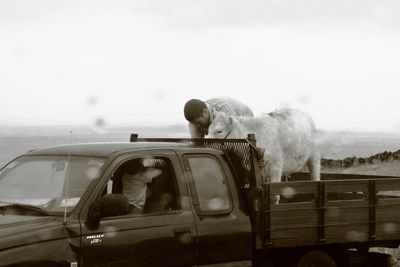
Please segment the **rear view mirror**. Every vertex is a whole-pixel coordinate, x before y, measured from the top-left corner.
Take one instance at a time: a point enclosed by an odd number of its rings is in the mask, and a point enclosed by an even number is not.
[[[96,201],[91,207],[89,211],[87,222],[89,228],[97,228],[101,219],[105,217],[115,216],[127,214],[129,213],[129,204],[128,200],[126,196],[122,194],[108,194],[103,196],[100,200]]]

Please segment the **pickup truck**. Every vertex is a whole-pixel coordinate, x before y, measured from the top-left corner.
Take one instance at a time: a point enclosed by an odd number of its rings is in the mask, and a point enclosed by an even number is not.
[[[368,253],[370,247],[398,247],[400,240],[400,198],[396,192],[400,192],[400,178],[396,177],[332,174],[321,174],[321,181],[308,181],[304,173],[295,174],[286,182],[270,183],[258,161],[261,153],[252,134],[246,139],[221,140],[215,139],[142,138],[132,134],[130,142],[91,143],[62,145],[29,151],[6,164],[0,171],[0,266],[240,266],[349,266],[390,266],[390,257],[385,254]],[[161,170],[145,186],[139,213],[134,212],[133,202],[125,193],[127,184],[124,177],[129,176],[137,166]],[[277,194],[281,196],[278,205],[272,201]]]

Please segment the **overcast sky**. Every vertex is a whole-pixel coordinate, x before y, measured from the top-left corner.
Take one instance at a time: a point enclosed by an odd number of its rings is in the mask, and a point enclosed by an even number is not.
[[[131,1],[110,1],[0,0],[0,125],[89,124],[101,118],[108,126],[119,123],[152,125],[186,123],[182,113],[184,103],[191,98],[205,99],[217,96],[231,96],[247,104],[258,114],[286,106],[304,109],[313,116],[319,129],[326,130],[373,131],[400,132],[400,1],[344,0],[327,1],[315,0],[268,0],[246,1],[229,0]]]

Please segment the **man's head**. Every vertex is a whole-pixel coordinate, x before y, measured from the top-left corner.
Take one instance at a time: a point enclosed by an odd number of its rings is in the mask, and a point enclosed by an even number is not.
[[[210,122],[210,116],[206,103],[200,100],[196,99],[192,99],[188,101],[187,101],[184,107],[184,115],[186,119],[187,120],[192,123],[196,125],[200,125],[204,127],[208,127]]]

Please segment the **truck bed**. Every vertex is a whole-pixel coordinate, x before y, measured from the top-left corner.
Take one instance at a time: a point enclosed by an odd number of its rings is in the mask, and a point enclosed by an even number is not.
[[[393,241],[395,247],[400,239],[400,179],[395,177],[391,178],[387,177],[374,176],[329,174],[330,175],[321,174],[322,181],[298,181],[275,183],[264,183],[263,188],[263,196],[265,201],[263,226],[264,230],[263,241],[264,247],[270,247],[305,246],[313,244],[345,244],[350,247],[357,247],[357,243],[371,242],[372,245],[381,242],[389,243]],[[280,204],[274,204],[273,199],[275,195],[281,195]]]

